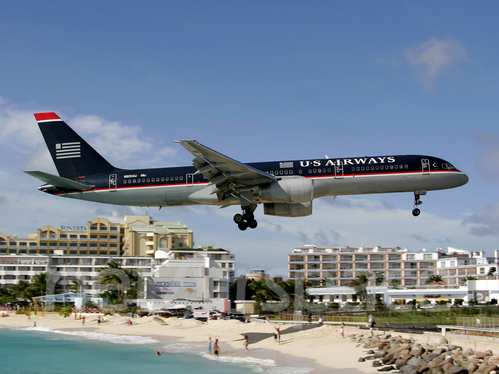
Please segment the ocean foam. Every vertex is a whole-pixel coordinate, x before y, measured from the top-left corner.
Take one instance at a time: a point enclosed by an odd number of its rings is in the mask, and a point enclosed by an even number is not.
[[[53,328],[45,326],[39,326],[26,328],[23,330],[31,331],[50,332],[52,333],[94,340],[102,341],[115,344],[139,345],[156,344],[160,341],[149,337],[137,336],[126,335],[106,334],[94,332],[80,331],[70,331],[54,330]]]
[[[293,367],[277,366],[276,360],[268,359],[262,359],[251,357],[225,356],[216,356],[203,353],[202,356],[208,359],[226,363],[230,363],[242,365],[245,365],[252,368],[256,372],[266,374],[306,374],[312,371],[312,368],[302,367]]]

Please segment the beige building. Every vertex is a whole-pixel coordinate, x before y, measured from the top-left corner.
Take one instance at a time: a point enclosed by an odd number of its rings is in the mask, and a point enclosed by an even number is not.
[[[0,233],[0,255],[52,255],[56,253],[66,255],[89,256],[149,256],[154,257],[154,253],[159,249],[163,250],[190,248],[194,246],[192,231],[178,222],[153,221],[150,216],[134,215],[126,215],[123,223],[118,223],[99,218],[88,221],[86,226],[68,226],[62,225],[58,228],[51,226],[45,226],[37,229],[36,233],[28,234],[28,238],[18,238]]]

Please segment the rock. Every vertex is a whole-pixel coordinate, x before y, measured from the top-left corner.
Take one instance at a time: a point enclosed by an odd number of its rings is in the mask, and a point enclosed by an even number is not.
[[[473,349],[469,348],[467,348],[462,352],[462,356],[466,357],[471,356],[474,354]]]
[[[448,345],[449,343],[447,339],[443,337],[442,337],[439,343],[439,345]]]
[[[383,363],[381,361],[377,360],[375,360],[374,362],[373,360],[372,366],[375,367],[379,367],[383,366]]]
[[[381,350],[382,351],[378,351],[374,353],[374,357],[376,358],[380,358],[384,357],[387,353],[387,351]]]
[[[380,369],[378,369],[378,371],[383,372],[394,370],[395,370],[395,367],[394,367],[390,365],[391,366],[386,366]]]
[[[467,371],[468,369],[468,373],[473,373],[477,370],[478,366],[477,364],[473,362],[469,362],[467,366],[466,367]]]
[[[358,359],[358,362],[365,362],[365,359],[361,357]]]
[[[461,366],[452,366],[447,372],[446,370],[446,374],[468,374],[468,370],[465,368]]]
[[[425,350],[422,346],[419,346],[412,348],[410,353],[416,357],[420,357],[425,351]]]

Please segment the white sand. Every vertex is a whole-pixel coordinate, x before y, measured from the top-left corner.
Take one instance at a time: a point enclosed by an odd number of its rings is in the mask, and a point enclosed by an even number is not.
[[[358,358],[367,355],[365,350],[348,337],[353,334],[368,334],[369,330],[360,330],[355,326],[345,326],[345,339],[340,336],[340,328],[336,325],[295,325],[279,323],[252,322],[248,324],[235,320],[217,320],[206,323],[191,319],[186,320],[174,318],[163,319],[167,324],[163,325],[152,317],[133,318],[134,325],[122,324],[130,318],[117,316],[106,316],[108,322],[100,323],[91,320],[97,318],[96,314],[86,314],[85,324],[80,320],[74,318],[74,314],[70,317],[64,318],[54,313],[31,315],[30,319],[25,315],[19,315],[9,312],[9,317],[0,318],[0,325],[13,328],[32,327],[36,321],[37,327],[47,326],[57,330],[83,330],[110,334],[148,336],[161,341],[172,341],[201,344],[207,344],[208,337],[219,340],[222,355],[245,356],[275,360],[279,366],[292,366],[313,367],[312,373],[326,373],[335,368],[335,373],[378,373],[377,368],[373,367],[370,361],[358,362]],[[499,354],[499,345],[496,341],[475,339],[464,339],[447,336],[451,343],[480,350],[490,349]],[[391,335],[396,336],[412,337],[421,342],[438,342],[442,336],[436,333],[412,335],[396,332]],[[274,342],[274,330],[278,325],[281,329],[281,345]],[[243,337],[246,333],[249,338],[249,350],[247,353],[243,346]]]

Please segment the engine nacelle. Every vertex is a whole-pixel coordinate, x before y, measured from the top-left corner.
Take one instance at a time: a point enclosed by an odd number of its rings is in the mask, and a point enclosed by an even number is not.
[[[301,203],[313,201],[314,187],[313,180],[302,177],[289,177],[287,178],[283,178],[272,183],[271,184],[260,187],[259,194],[259,202],[268,203]]]
[[[300,217],[307,216],[312,214],[312,201],[302,203],[294,203],[290,204],[284,203],[264,203],[264,214],[269,215],[287,217]]]

